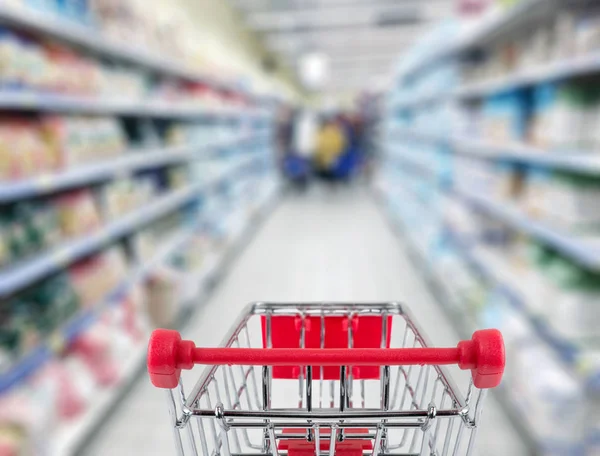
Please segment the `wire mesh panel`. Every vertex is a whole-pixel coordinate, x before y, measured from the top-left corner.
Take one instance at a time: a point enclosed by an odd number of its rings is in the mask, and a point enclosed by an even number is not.
[[[364,304],[282,304],[258,303],[249,307],[224,341],[223,349],[197,348],[171,331],[158,330],[150,344],[149,367],[153,383],[167,390],[178,454],[211,456],[250,455],[328,456],[395,455],[464,455],[472,452],[485,389],[499,383],[504,363],[502,337],[494,330],[476,332],[472,341],[462,341],[455,349],[429,349],[421,331],[403,306],[396,303]],[[441,364],[453,363],[474,373],[464,397]],[[195,385],[187,392],[179,376],[179,370],[192,368],[194,362],[209,365]]]

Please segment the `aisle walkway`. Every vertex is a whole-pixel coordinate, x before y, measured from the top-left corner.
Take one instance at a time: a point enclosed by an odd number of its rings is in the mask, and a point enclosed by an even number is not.
[[[458,339],[404,253],[399,242],[387,225],[381,213],[365,191],[357,189],[339,189],[334,193],[327,193],[316,187],[305,195],[290,195],[275,211],[214,293],[211,299],[196,315],[185,334],[201,345],[218,344],[232,321],[246,303],[257,300],[276,301],[382,301],[399,300],[408,302],[435,345],[454,345]],[[101,432],[87,454],[96,456],[165,455],[175,454],[166,409],[165,394],[151,387],[147,381],[141,381],[106,428]],[[526,453],[494,403],[490,400],[484,413],[484,429],[479,435],[478,454],[488,456],[519,456]]]

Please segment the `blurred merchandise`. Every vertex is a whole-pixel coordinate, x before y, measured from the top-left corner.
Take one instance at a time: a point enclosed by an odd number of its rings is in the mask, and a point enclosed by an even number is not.
[[[86,307],[90,307],[102,301],[104,297],[109,295],[126,277],[128,272],[127,262],[121,252],[113,249],[80,262],[74,265],[69,268],[69,276],[79,300],[81,306]]]
[[[390,85],[381,122],[383,154],[375,186],[391,219],[397,225],[436,296],[456,322],[458,330],[466,334],[483,325],[502,329],[507,343],[508,376],[501,402],[528,440],[534,454],[553,455],[597,454],[600,419],[597,412],[600,401],[600,266],[598,249],[600,236],[600,178],[595,155],[599,149],[600,99],[597,58],[600,42],[600,10],[588,2],[553,7],[531,0],[524,0],[513,5],[489,9],[491,20],[472,25],[454,44],[446,41],[441,28],[414,46],[408,57],[422,66],[398,65],[395,83]],[[434,58],[435,42],[444,58]]]
[[[99,190],[99,196],[102,215],[102,219],[106,222],[117,220],[121,217],[134,210],[150,203],[158,192],[155,184],[150,177],[140,177],[133,179],[125,179],[115,180],[108,183]]]
[[[155,272],[149,279],[147,284],[148,306],[148,312],[151,323],[155,327],[173,328],[176,324],[176,320],[180,310],[177,297],[179,292],[178,288],[180,285],[178,278],[173,272],[167,269],[162,269]]]
[[[63,456],[78,455],[139,377],[145,360],[148,330],[156,325],[178,327],[200,307],[231,256],[247,241],[243,236],[268,211],[281,186],[272,162],[270,133],[283,85],[272,75],[228,51],[194,22],[195,8],[172,2],[149,3],[139,0],[0,0],[0,315],[0,455]]]
[[[61,159],[60,163],[62,170],[104,160],[113,159],[122,154],[127,144],[126,138],[116,118],[87,117],[75,117],[55,116],[43,118],[41,124],[41,131],[47,141]]]
[[[89,190],[77,190],[60,196],[55,199],[61,230],[65,237],[70,238],[90,234],[99,229],[102,224],[101,218],[92,192]]]
[[[127,361],[144,345],[144,338],[130,322],[132,318],[140,321],[140,316],[130,304],[132,297],[127,297],[105,314],[105,319],[98,322],[64,349],[61,357],[47,364],[25,384],[0,397],[0,447],[4,454],[40,454],[45,451],[57,452],[63,443],[60,439],[66,428],[92,411],[97,397],[103,391],[118,388],[128,366]]]
[[[44,116],[32,119],[24,117],[22,119],[5,117],[0,119],[0,181],[11,181],[37,177],[59,170],[64,170],[91,163],[115,158],[122,153],[126,145],[126,140],[116,118],[92,118],[68,116]]]
[[[0,238],[0,265],[5,265],[25,258],[31,255],[54,246],[68,233],[64,231],[60,218],[60,214],[56,207],[49,202],[32,202],[26,201],[4,208],[2,216]]]

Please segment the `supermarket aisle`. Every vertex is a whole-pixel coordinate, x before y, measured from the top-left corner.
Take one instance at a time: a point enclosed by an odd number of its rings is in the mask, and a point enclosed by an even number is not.
[[[218,344],[233,320],[247,302],[257,300],[288,301],[333,300],[376,301],[403,300],[409,304],[435,345],[454,345],[457,337],[404,253],[399,242],[387,225],[381,213],[365,191],[357,188],[326,193],[318,187],[304,195],[289,195],[278,208],[232,268],[229,274],[187,328],[185,336],[192,338],[200,345]],[[153,388],[144,378],[87,451],[88,455],[174,454],[174,448],[169,428],[164,393]],[[490,399],[485,415],[484,429],[479,436],[479,454],[490,456],[527,454],[501,413]]]

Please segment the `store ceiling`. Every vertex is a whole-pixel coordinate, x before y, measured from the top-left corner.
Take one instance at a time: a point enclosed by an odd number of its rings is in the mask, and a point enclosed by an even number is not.
[[[266,46],[293,68],[297,67],[302,56],[317,52],[327,56],[330,75],[324,89],[329,91],[358,89],[365,86],[371,80],[383,76],[391,70],[397,59],[431,24],[452,14],[457,0],[230,0],[241,11],[247,25],[261,36]]]

